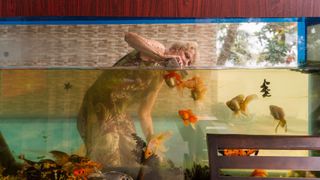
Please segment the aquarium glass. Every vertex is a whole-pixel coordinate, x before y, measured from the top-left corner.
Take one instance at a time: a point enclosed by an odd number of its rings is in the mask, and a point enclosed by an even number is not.
[[[173,19],[155,20],[149,19],[95,20],[53,20],[39,21],[32,19],[28,21],[1,21],[0,30],[0,146],[0,171],[3,177],[20,179],[117,178],[123,176],[130,176],[134,179],[186,179],[195,175],[191,168],[197,168],[201,176],[208,177],[208,155],[206,139],[206,133],[229,134],[292,135],[309,135],[309,105],[318,95],[317,86],[310,86],[316,77],[299,71],[299,31],[297,19],[233,19],[198,19]],[[285,155],[309,156],[307,151],[275,151],[261,150],[258,155]],[[287,171],[275,174],[287,175]]]
[[[314,65],[318,66],[319,64],[319,45],[320,41],[319,32],[319,19],[313,19],[307,27],[307,61],[310,66]]]

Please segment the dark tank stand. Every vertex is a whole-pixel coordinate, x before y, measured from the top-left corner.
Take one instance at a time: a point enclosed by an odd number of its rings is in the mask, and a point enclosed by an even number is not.
[[[19,169],[20,170],[22,168],[22,164],[17,163],[10,150],[1,132],[0,133],[0,168],[4,168],[4,170],[2,173],[3,176],[12,175],[16,175]]]

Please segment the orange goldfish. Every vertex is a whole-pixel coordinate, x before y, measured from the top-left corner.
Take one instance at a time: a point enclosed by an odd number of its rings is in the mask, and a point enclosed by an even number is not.
[[[167,150],[164,146],[164,141],[171,137],[172,135],[172,133],[168,131],[164,132],[163,132],[156,135],[152,136],[146,147],[144,155],[145,159],[148,159],[150,156],[155,155],[161,156],[163,152],[167,151]]]
[[[223,151],[219,151],[219,153],[220,153],[224,156],[249,156],[253,154],[256,155],[258,154],[259,150],[253,149],[224,149]]]
[[[172,88],[182,83],[182,79],[181,75],[177,73],[174,71],[169,71],[168,74],[165,74],[164,77],[166,84],[171,88]]]
[[[267,177],[268,173],[263,169],[256,169],[251,173],[251,177]]]
[[[277,130],[279,126],[280,126],[285,129],[285,132],[287,132],[287,124],[285,118],[284,119],[285,114],[282,108],[274,105],[270,105],[269,107],[271,115],[273,116],[274,120],[278,120],[279,122],[275,129],[276,134],[277,132]]]
[[[193,114],[193,112],[189,109],[185,110],[179,110],[178,113],[182,119],[185,126],[188,126],[190,124],[193,129],[195,129],[195,124],[198,120],[197,116]]]
[[[79,177],[87,175],[86,174],[86,172],[84,168],[77,168],[79,169],[75,169],[73,170],[73,174],[75,177]]]
[[[253,100],[258,98],[258,96],[256,94],[248,95],[245,99],[244,95],[241,94],[237,96],[226,102],[226,105],[233,111],[235,115],[239,115],[241,113],[246,116],[247,116],[247,108],[249,103]]]
[[[182,92],[184,88],[187,88],[191,90],[191,97],[192,97],[194,101],[201,100],[203,99],[205,94],[207,90],[207,89],[204,84],[203,80],[199,77],[197,76],[192,77],[192,78],[185,81],[180,82],[182,83],[177,84],[177,89]]]

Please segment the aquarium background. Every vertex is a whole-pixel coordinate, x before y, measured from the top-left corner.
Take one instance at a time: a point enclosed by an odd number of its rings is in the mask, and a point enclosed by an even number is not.
[[[253,22],[247,23],[161,24],[66,25],[0,25],[0,129],[14,156],[17,157],[22,154],[29,159],[36,161],[46,158],[52,158],[49,152],[53,150],[59,150],[71,154],[85,155],[85,149],[76,126],[76,120],[84,95],[89,88],[104,71],[109,71],[112,65],[129,52],[133,50],[124,40],[125,32],[135,32],[145,37],[159,41],[167,47],[177,41],[195,41],[199,44],[200,58],[192,68],[188,69],[188,79],[195,75],[203,79],[207,89],[206,97],[200,102],[194,102],[187,90],[182,93],[165,85],[161,89],[152,113],[156,133],[169,130],[174,134],[164,145],[169,149],[165,154],[166,158],[171,160],[175,166],[183,168],[190,168],[193,163],[208,165],[208,158],[206,140],[206,133],[302,135],[309,135],[309,119],[308,102],[311,98],[309,92],[309,75],[294,70],[297,65],[297,22],[260,23]],[[249,103],[249,116],[237,116],[226,106],[226,102],[240,94],[247,95],[256,94],[259,98]],[[281,128],[275,133],[276,123],[270,114],[269,105],[276,105],[283,108],[288,125],[288,133]],[[200,118],[195,129],[184,125],[177,112],[182,109],[191,109]],[[133,119],[138,135],[144,138],[137,115],[138,104],[133,104],[128,110]],[[301,151],[278,152],[262,150],[259,155],[278,155],[285,154],[306,156],[309,152]],[[268,79],[271,97],[262,97],[261,86],[264,80]],[[121,67],[118,71],[133,71]],[[245,69],[232,69],[239,66]]]
[[[200,48],[199,52],[201,56],[201,60],[196,63],[195,66],[205,68],[217,66],[223,66],[232,67],[236,66],[249,67],[270,67],[277,66],[288,67],[297,66],[297,22],[276,22],[224,23],[207,23],[167,24],[163,23],[149,24],[132,24],[128,21],[129,24],[101,24],[97,25],[93,24],[89,25],[82,24],[76,25],[71,24],[69,25],[0,25],[0,61],[2,67],[32,66],[33,67],[70,67],[97,68],[110,67],[120,58],[132,50],[124,40],[124,36],[126,32],[134,32],[151,39],[157,40],[162,43],[168,48],[173,42],[180,41],[194,41],[198,43]]]

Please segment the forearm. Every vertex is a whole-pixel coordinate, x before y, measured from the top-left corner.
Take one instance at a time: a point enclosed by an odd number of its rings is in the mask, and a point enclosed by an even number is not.
[[[125,34],[125,41],[132,47],[142,53],[147,55],[148,57],[157,58],[155,59],[161,58],[159,59],[163,58],[164,52],[165,54],[165,49],[164,45],[157,41],[149,39],[147,39],[137,34],[130,32]]]
[[[150,91],[142,101],[141,106],[140,104],[139,110],[138,112],[141,124],[141,127],[144,134],[148,141],[154,133],[152,115],[152,110],[159,92],[163,83],[163,80],[160,81],[162,82],[158,82],[154,87],[152,91],[151,89]]]
[[[139,112],[140,123],[141,121],[141,126],[143,133],[145,136],[147,140],[148,141],[149,141],[151,137],[154,133],[153,125],[153,121],[151,115],[151,113],[147,113],[141,112],[140,114]]]

